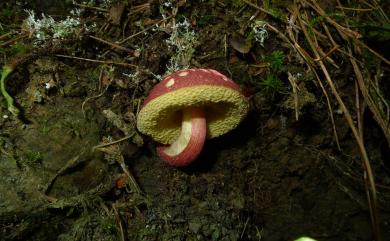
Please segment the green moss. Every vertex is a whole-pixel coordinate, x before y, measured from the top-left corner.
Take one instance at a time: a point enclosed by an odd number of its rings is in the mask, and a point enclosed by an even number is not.
[[[283,66],[284,57],[285,57],[283,52],[280,50],[276,50],[271,53],[271,55],[265,57],[265,61],[270,64],[270,67],[273,72],[277,72],[281,70]]]
[[[275,92],[279,91],[285,87],[284,83],[277,77],[275,75],[269,74],[266,78],[262,80],[261,84],[263,87],[265,91],[270,92]]]
[[[22,55],[27,53],[32,49],[32,45],[21,43],[17,43],[13,45],[12,45],[10,49],[10,53],[13,55]]]
[[[34,151],[27,151],[24,156],[25,163],[29,165],[30,166],[34,166],[41,163],[43,157],[42,156],[40,152]]]

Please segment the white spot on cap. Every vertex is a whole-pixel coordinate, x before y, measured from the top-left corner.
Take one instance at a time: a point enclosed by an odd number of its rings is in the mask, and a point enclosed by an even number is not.
[[[210,70],[206,69],[199,69],[202,71],[208,73],[210,73]]]
[[[174,78],[171,78],[166,82],[165,86],[169,88],[170,87],[174,85],[175,83],[175,79]]]
[[[226,76],[222,76],[222,77],[225,81],[229,81],[229,80]]]
[[[190,73],[187,71],[182,71],[184,72],[180,72],[178,75],[182,77],[186,76]]]

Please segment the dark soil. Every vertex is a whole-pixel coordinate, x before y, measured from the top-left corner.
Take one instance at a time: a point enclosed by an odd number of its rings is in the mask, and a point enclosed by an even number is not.
[[[79,5],[66,4],[61,1],[37,1],[33,3],[0,3],[0,37],[11,31],[13,39],[22,34],[22,21],[28,17],[25,8],[53,15],[56,20],[65,19],[72,8],[84,9],[80,17],[88,26],[96,24],[95,30],[76,33],[70,39],[38,45],[28,36],[3,47],[1,65],[27,55],[7,81],[7,89],[22,112],[18,118],[11,115],[2,97],[0,128],[0,240],[260,240],[272,241],[291,240],[306,236],[322,241],[366,241],[374,239],[364,171],[358,146],[336,101],[331,97],[334,120],[340,144],[340,150],[336,142],[326,98],[304,61],[273,32],[269,31],[263,47],[249,36],[251,16],[267,21],[283,32],[285,27],[280,20],[255,9],[241,1],[125,1],[124,12],[98,1],[92,6],[112,11],[107,12]],[[247,118],[234,130],[220,137],[207,141],[200,157],[187,168],[174,168],[167,165],[155,154],[156,143],[150,138],[139,133],[134,135],[136,115],[142,100],[172,64],[173,60],[178,65],[216,69],[235,80],[248,96],[251,106]],[[382,241],[390,240],[390,151],[385,135],[367,107],[364,116],[364,138],[377,186]],[[331,73],[343,98],[352,104],[355,97],[354,83],[348,76],[352,74],[351,66],[342,59],[335,59],[341,68]],[[178,23],[189,22],[189,31],[196,33],[197,40],[180,55],[178,46],[166,43],[173,33],[172,19]],[[287,74],[300,75],[302,93],[298,121],[292,102],[292,90]],[[119,45],[128,50],[118,49],[89,37],[89,34],[113,43],[133,34],[137,36]],[[121,168],[121,159],[125,163],[142,191],[138,193]],[[120,139],[126,136],[132,137],[107,149],[95,149],[97,145]],[[283,67],[272,67],[272,54],[281,50]],[[282,84],[263,82],[272,73]],[[285,10],[290,5],[272,1],[275,9]],[[159,23],[163,16],[170,16],[176,7],[178,11],[174,18]],[[15,47],[18,42],[28,47],[25,54]],[[390,95],[388,84],[383,86],[385,98]],[[388,65],[382,68],[384,77],[388,77]],[[83,60],[73,59],[65,56],[80,56]],[[191,43],[184,34],[184,44]],[[84,59],[103,61],[98,64]],[[108,116],[107,109],[116,114]],[[260,1],[250,1],[260,6]],[[119,23],[114,21],[119,13]]]

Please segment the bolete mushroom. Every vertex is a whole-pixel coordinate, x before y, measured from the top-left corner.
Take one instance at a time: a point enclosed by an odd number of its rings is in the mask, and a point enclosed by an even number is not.
[[[137,126],[139,131],[150,136],[156,141],[162,144],[157,147],[157,152],[159,156],[169,164],[175,166],[185,166],[189,164],[198,157],[203,147],[206,138],[213,138],[226,133],[233,129],[243,120],[247,113],[249,108],[249,104],[247,99],[241,92],[240,87],[229,78],[215,70],[209,69],[189,69],[176,72],[166,77],[151,90],[147,98],[145,99],[137,119]]]

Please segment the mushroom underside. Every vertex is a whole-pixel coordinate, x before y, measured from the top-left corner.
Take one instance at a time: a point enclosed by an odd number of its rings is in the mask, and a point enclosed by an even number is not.
[[[175,91],[156,98],[148,103],[140,112],[138,118],[143,120],[138,123],[138,129],[142,132],[153,137],[158,142],[165,144],[171,144],[180,136],[182,121],[182,111],[187,108],[198,107],[202,107],[204,111],[207,125],[207,138],[211,138],[219,136],[235,128],[245,116],[249,107],[246,98],[237,91],[225,87],[211,86],[201,86],[199,87],[191,87],[190,91],[186,88]]]

